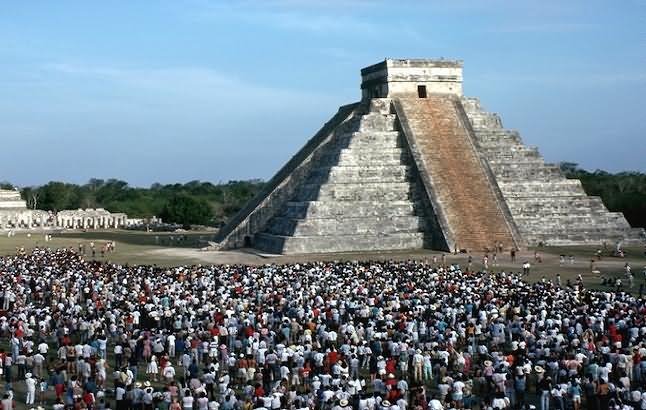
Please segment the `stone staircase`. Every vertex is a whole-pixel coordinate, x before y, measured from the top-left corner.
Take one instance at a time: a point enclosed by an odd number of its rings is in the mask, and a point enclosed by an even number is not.
[[[355,116],[347,125],[336,130],[333,139],[314,167],[310,170],[304,183],[300,185],[283,210],[271,219],[263,230],[254,236],[253,246],[265,252],[285,254],[417,249],[425,247],[426,225],[416,177],[411,169],[411,158],[404,145],[402,135],[398,130],[396,116],[392,113],[390,99],[373,99],[364,103]]]
[[[494,179],[488,176],[486,168],[473,143],[469,128],[463,122],[459,108],[459,101],[451,95],[433,94],[425,98],[401,98],[396,100],[395,105],[404,130],[418,162],[418,167],[425,175],[429,193],[433,200],[439,220],[451,249],[456,248],[480,251],[500,243],[506,248],[517,246],[512,227],[505,215],[504,203],[497,195]]]
[[[483,111],[477,98],[463,98],[462,103],[474,131],[476,143],[480,152],[485,156],[496,178],[498,186],[504,197],[516,225],[526,241],[530,244],[567,245],[596,244],[621,240],[631,243],[638,243],[642,241],[643,230],[631,228],[622,213],[609,212],[603,204],[600,198],[587,196],[579,180],[565,179],[557,165],[546,164],[536,148],[524,146],[517,131],[504,129],[499,115]]]

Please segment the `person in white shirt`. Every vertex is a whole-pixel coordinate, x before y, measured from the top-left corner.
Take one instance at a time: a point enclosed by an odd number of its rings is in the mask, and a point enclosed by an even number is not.
[[[39,352],[41,354],[46,357],[49,349],[49,347],[47,343],[43,341],[38,345],[37,349]]]
[[[460,408],[462,407],[463,397],[463,391],[465,387],[465,385],[462,381],[460,377],[453,383],[452,388],[452,398],[458,407]]]
[[[37,385],[36,379],[33,378],[31,373],[26,373],[25,377],[26,391],[26,397],[25,404],[29,406],[34,404],[36,389],[36,383]]]
[[[438,398],[436,397],[438,396],[433,396],[431,400],[428,405],[429,410],[444,410],[444,408],[442,404]]]
[[[191,391],[187,388],[184,392],[184,396],[182,399],[182,405],[183,409],[188,410],[193,410],[194,398],[191,394]]]

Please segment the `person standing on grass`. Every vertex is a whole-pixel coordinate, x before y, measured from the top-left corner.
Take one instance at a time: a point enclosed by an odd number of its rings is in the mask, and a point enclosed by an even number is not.
[[[32,373],[26,373],[25,377],[26,395],[25,404],[29,406],[35,404],[35,399],[37,383],[36,379],[32,377]]]

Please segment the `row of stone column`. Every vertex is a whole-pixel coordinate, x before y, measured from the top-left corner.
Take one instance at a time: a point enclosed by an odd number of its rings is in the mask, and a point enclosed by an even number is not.
[[[38,214],[31,212],[18,212],[2,211],[0,214],[0,230],[13,229],[33,229],[52,228],[75,229],[105,229],[121,227],[127,225],[127,216],[123,214],[87,216],[83,215],[54,215],[46,213]]]
[[[126,225],[126,216],[122,215],[111,215],[89,216],[63,215],[57,215],[56,220],[56,226],[61,228],[78,229],[98,229],[117,228]]]
[[[37,228],[41,228],[53,226],[53,220],[46,214],[35,215],[30,212],[25,213],[19,212],[5,212],[0,213],[0,229],[6,229],[11,228],[15,229],[20,228],[26,229]]]

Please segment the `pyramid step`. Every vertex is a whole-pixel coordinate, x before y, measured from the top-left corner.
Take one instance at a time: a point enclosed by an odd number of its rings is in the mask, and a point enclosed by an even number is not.
[[[276,217],[271,220],[267,233],[278,235],[291,236],[325,236],[348,235],[380,235],[398,233],[411,233],[423,231],[423,221],[418,217],[410,215],[405,216],[368,217],[350,218],[341,215],[337,218],[319,218],[297,219],[285,217]]]
[[[347,218],[366,217],[378,217],[395,216],[414,215],[421,207],[421,203],[406,201],[344,201],[334,202],[312,201],[306,201],[302,202],[289,202],[287,206],[285,216],[293,218],[305,218],[309,217],[318,218],[349,217]]]
[[[396,165],[410,162],[410,156],[402,147],[377,150],[367,150],[344,149],[337,151],[328,153],[321,157],[320,163],[323,165],[332,166],[336,165],[343,166],[353,166],[367,164],[371,164]]]
[[[378,236],[372,235],[348,235],[297,237],[274,235],[266,233],[255,234],[253,246],[270,253],[283,254],[331,253],[346,252],[368,252],[378,250],[387,251],[421,249],[424,245],[424,234],[420,232],[414,233],[401,233]]]
[[[338,136],[335,142],[336,146],[342,148],[346,148],[354,150],[372,150],[376,151],[384,149],[401,147],[403,139],[400,133],[396,131],[391,131],[387,132],[356,132],[345,134]]]
[[[568,196],[543,196],[539,197],[515,199],[509,197],[508,202],[510,209],[519,211],[523,210],[529,213],[534,212],[539,212],[544,209],[549,211],[554,210],[554,212],[567,212],[572,209],[576,209],[605,210],[602,200],[598,197],[577,194]]]
[[[358,183],[336,184],[331,183],[322,185],[314,184],[304,184],[298,194],[296,199],[300,201],[322,201],[326,200],[353,201],[405,201],[415,197],[415,189],[407,182],[395,182],[393,183],[382,183],[368,184]]]
[[[520,144],[522,141],[520,136],[517,131],[507,130],[501,130],[501,132],[476,132],[476,139],[480,145],[485,145],[491,143]]]
[[[583,212],[579,213],[553,213],[546,215],[537,216],[533,215],[519,216],[515,217],[516,222],[525,226],[529,224],[542,225],[557,224],[563,226],[572,226],[577,225],[598,227],[602,225],[608,224],[625,228],[629,227],[623,215],[609,212]]]
[[[513,159],[486,158],[494,170],[497,175],[499,168],[519,168],[540,166],[544,166],[545,162],[543,158],[536,158],[532,157],[520,159],[519,158]]]
[[[538,196],[542,197],[559,196],[572,196],[577,194],[586,195],[579,180],[563,179],[549,182],[535,181],[518,181],[507,183],[499,181],[498,184],[506,198],[517,197],[534,197]]]
[[[360,108],[356,111],[361,115],[372,114],[376,114],[385,115],[394,114],[394,111],[392,107],[392,98],[373,98],[362,102]]]
[[[525,235],[529,243],[533,245],[537,244],[541,242],[553,246],[599,245],[606,243],[615,243],[622,240],[625,244],[634,244],[639,245],[643,244],[643,238],[639,229],[632,228],[628,230],[595,232],[597,231],[579,231],[573,232],[569,231],[557,232],[535,233],[529,233]]]
[[[396,115],[390,114],[385,115],[378,113],[369,113],[360,117],[358,130],[366,132],[385,131],[393,131],[397,130],[396,121]]]
[[[406,137],[412,144],[418,158],[417,165],[423,175],[428,175],[427,192],[433,192],[433,201],[438,204],[438,211],[451,234],[449,247],[458,244],[462,247],[473,249],[480,249],[491,242],[490,238],[495,237],[507,246],[514,244],[514,238],[499,204],[497,194],[480,159],[480,155],[473,143],[473,136],[461,119],[459,103],[445,95],[431,95],[425,99],[401,98],[395,101],[396,112],[401,116],[403,128],[409,133]]]
[[[539,167],[518,168],[502,170],[496,173],[496,178],[499,183],[509,184],[516,183],[521,181],[530,180],[547,182],[565,179],[559,168],[554,166],[541,166]]]
[[[322,167],[314,169],[308,177],[308,183],[323,183],[327,182],[332,183],[359,183],[363,182],[367,183],[388,182],[405,182],[413,175],[410,167],[403,165],[392,165],[388,166],[370,165],[363,166],[344,166]]]

